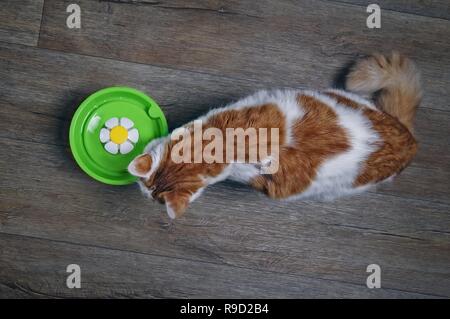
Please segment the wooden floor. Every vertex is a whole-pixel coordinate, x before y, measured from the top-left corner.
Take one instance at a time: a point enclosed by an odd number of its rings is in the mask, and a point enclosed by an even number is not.
[[[252,297],[413,298],[450,297],[450,7],[447,0],[378,0],[382,10],[382,29],[367,29],[366,0],[279,0],[244,1],[196,0],[113,0],[109,1],[3,0],[0,6],[0,297]],[[364,54],[379,50],[386,52],[397,49],[413,58],[422,71],[425,96],[417,116],[417,132],[421,145],[417,158],[394,183],[365,194],[332,202],[301,201],[288,203],[272,201],[247,188],[229,182],[209,188],[182,219],[170,223],[162,206],[144,200],[136,186],[116,187],[100,184],[84,174],[73,160],[68,145],[68,124],[79,103],[91,93],[106,86],[124,85],[138,88],[153,96],[160,104],[172,128],[196,117],[212,107],[220,106],[258,89],[275,87],[326,88],[341,79],[345,66]],[[81,268],[81,289],[68,289],[66,285],[66,266],[77,263]],[[75,1],[81,8],[81,29],[68,29],[66,7]],[[366,268],[370,263],[381,266],[381,289],[368,289]]]

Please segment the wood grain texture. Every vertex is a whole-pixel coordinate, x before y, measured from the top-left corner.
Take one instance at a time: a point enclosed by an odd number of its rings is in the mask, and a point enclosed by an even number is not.
[[[379,290],[372,290],[350,283],[316,279],[228,266],[146,254],[113,250],[91,246],[82,246],[70,243],[50,241],[6,234],[0,234],[0,245],[5,247],[1,253],[0,264],[0,274],[3,280],[1,287],[10,291],[12,296],[42,298],[81,297],[89,298],[101,296],[112,298],[209,298],[214,295],[226,298],[275,298],[280,297],[295,298],[300,296],[346,298],[357,297],[376,298],[382,296],[394,298],[419,298],[428,297],[419,294],[387,290],[383,293]],[[81,267],[81,289],[67,289],[66,284],[66,266],[75,262]]]
[[[325,1],[302,0],[298,1],[284,0],[279,1],[263,0],[256,5],[251,1],[189,1],[173,0],[160,2],[146,1],[79,1],[83,14],[83,27],[79,30],[70,30],[65,27],[65,7],[70,1],[50,1],[46,1],[39,47],[41,47],[188,70],[255,81],[271,87],[296,87],[301,86],[314,88],[329,87],[337,70],[360,56],[377,51],[399,50],[414,59],[423,73],[425,97],[422,107],[444,110],[450,110],[446,95],[450,82],[450,21],[400,13],[391,11],[383,13],[382,29],[371,30],[366,27],[367,14],[364,7]]]
[[[386,10],[390,10],[399,12],[431,17],[440,18],[450,20],[450,6],[448,0],[380,0],[376,1],[366,0],[328,0],[333,2],[344,3],[359,5],[366,7],[370,4],[375,3],[379,5],[382,11]]]
[[[448,122],[449,112],[421,108],[418,117],[418,132],[423,145],[413,166],[407,169],[394,185],[384,185],[377,191],[329,203],[309,201],[278,202],[267,199],[249,189],[233,183],[224,183],[213,187],[194,203],[184,218],[170,224],[162,206],[144,200],[135,186],[116,187],[99,184],[83,174],[72,160],[66,138],[69,121],[77,105],[91,92],[109,85],[130,85],[149,93],[159,101],[172,128],[203,113],[211,107],[218,106],[266,85],[255,81],[183,71],[15,45],[0,44],[0,76],[3,80],[0,101],[0,119],[4,127],[0,135],[1,154],[0,207],[0,293],[9,296],[74,297],[210,297],[450,297],[450,227]],[[76,262],[86,268],[86,288],[70,292],[64,286],[65,265]],[[365,268],[373,262],[383,268],[383,289],[372,291],[365,287]]]
[[[41,21],[44,0],[23,0],[19,1],[15,0],[2,0],[0,4],[0,41],[28,45],[33,46],[37,45]]]

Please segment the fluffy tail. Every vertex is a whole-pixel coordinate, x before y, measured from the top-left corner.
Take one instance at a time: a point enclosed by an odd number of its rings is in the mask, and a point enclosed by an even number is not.
[[[348,74],[346,82],[346,88],[351,91],[362,94],[372,94],[377,93],[375,97],[375,103],[377,107],[396,118],[412,132],[415,114],[422,97],[422,91],[420,81],[420,74],[415,65],[410,59],[395,52],[388,56],[377,54],[359,61]]]

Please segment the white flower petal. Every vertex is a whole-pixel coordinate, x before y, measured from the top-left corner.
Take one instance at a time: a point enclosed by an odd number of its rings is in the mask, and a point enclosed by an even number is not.
[[[112,154],[117,154],[118,152],[119,147],[118,144],[111,142],[109,142],[104,145],[104,146],[107,152],[108,152]]]
[[[116,126],[118,126],[119,122],[118,118],[115,117],[110,119],[105,122],[105,126],[110,129],[111,129]]]
[[[120,144],[120,153],[122,154],[126,154],[133,150],[133,144],[127,141],[123,142],[125,143]]]
[[[124,117],[120,119],[120,125],[127,129],[127,130],[133,127],[134,125],[133,121],[132,121],[129,119]]]
[[[100,132],[100,141],[103,143],[105,143],[109,141],[110,139],[110,131],[108,129],[104,128],[102,128]]]
[[[128,133],[128,138],[131,142],[136,143],[138,141],[139,137],[139,133],[137,129],[135,128],[133,129],[131,129]]]

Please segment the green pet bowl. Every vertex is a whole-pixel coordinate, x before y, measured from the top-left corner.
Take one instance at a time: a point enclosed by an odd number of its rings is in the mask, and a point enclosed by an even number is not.
[[[127,172],[127,166],[136,156],[142,153],[145,147],[151,140],[168,134],[168,128],[165,116],[155,101],[140,91],[131,88],[121,87],[112,87],[98,91],[87,98],[79,107],[73,117],[70,127],[69,137],[71,150],[76,161],[83,171],[93,178],[104,183],[114,185],[124,185],[136,182],[136,178]]]

